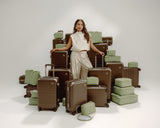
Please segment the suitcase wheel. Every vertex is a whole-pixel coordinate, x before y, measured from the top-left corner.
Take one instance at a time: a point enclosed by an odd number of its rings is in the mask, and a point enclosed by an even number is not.
[[[26,96],[28,95],[24,95],[24,98],[28,97]]]
[[[139,85],[136,86],[139,88],[141,88],[141,86]]]
[[[40,112],[42,110],[39,106],[38,109]]]
[[[107,102],[106,105],[107,109],[109,106],[109,104]]]
[[[73,115],[74,115],[77,113],[75,112],[70,113]]]
[[[107,103],[110,103],[111,102],[109,98],[107,101]]]

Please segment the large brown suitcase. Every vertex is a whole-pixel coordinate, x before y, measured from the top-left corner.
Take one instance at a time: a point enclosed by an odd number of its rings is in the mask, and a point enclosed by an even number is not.
[[[51,64],[54,64],[54,67],[57,68],[68,68],[68,51],[56,51],[52,53],[50,57],[51,57]]]
[[[121,78],[122,76],[123,71],[124,67],[124,66],[122,62],[106,62],[106,67],[110,68],[111,70],[111,92],[113,92],[113,90],[114,82],[115,78]]]
[[[137,87],[141,88],[140,87],[139,82],[139,71],[141,71],[141,69],[140,68],[132,67],[133,68],[129,67],[124,67],[123,73],[122,77],[124,77],[132,79],[132,86]]]
[[[73,78],[72,74],[70,69],[54,69],[55,76],[58,77],[59,77],[59,101],[62,102],[63,97],[66,97],[66,95],[65,92],[66,94],[65,87],[65,81],[72,80]],[[48,76],[53,76],[53,74],[52,69],[48,71]]]
[[[37,85],[38,93],[38,108],[39,112],[41,110],[51,110],[56,111],[59,105],[58,94],[59,79],[60,78],[56,77],[47,76],[47,66],[54,66],[50,64],[46,64],[45,67],[45,77],[41,77],[38,81],[38,87]]]
[[[27,85],[24,86],[24,87],[26,90],[26,94],[24,95],[25,99],[27,97],[31,97],[31,95],[30,91],[33,90],[37,90],[37,85],[33,85],[35,86],[29,84]]]
[[[84,80],[78,79],[80,80],[73,79],[75,80],[66,81],[66,112],[68,112],[72,114],[73,115],[75,115],[78,111],[78,109],[82,104],[87,102],[87,84],[86,80]]]
[[[25,84],[25,75],[21,75],[20,77],[19,75],[19,84]]]
[[[103,106],[109,107],[108,103],[107,102],[107,89],[106,85],[101,86],[101,85],[97,86],[88,86],[87,89],[87,93],[88,101],[92,101],[95,102],[95,106],[98,107],[105,107]]]
[[[63,39],[53,39],[53,49],[56,48],[56,44],[64,44],[65,43]]]

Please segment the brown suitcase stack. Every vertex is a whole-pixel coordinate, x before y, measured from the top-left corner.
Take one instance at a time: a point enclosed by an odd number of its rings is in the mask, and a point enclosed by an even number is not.
[[[132,80],[132,86],[137,87],[139,87],[140,89],[139,80],[139,72],[141,69],[140,68],[132,67],[133,68],[129,67],[124,67],[123,74],[122,76],[127,78],[131,78]]]
[[[37,90],[38,88],[38,108],[39,112],[41,110],[51,110],[56,111],[59,105],[58,94],[59,78],[57,77],[53,77],[47,76],[47,66],[54,66],[51,64],[46,64],[45,67],[45,77],[41,77],[38,81]]]
[[[66,106],[66,112],[68,112],[72,114],[73,115],[75,115],[78,111],[78,110],[82,104],[87,102],[87,84],[86,80],[69,80],[71,81],[66,81],[66,104],[65,102]]]
[[[65,81],[72,80],[73,78],[72,79],[72,74],[70,69],[54,69],[54,73],[56,77],[59,77],[59,101],[62,102],[63,97],[66,97],[65,91],[66,93],[65,88]],[[48,76],[53,76],[53,73],[52,69],[48,71]]]
[[[26,90],[26,94],[24,95],[25,99],[27,97],[31,97],[31,95],[30,91],[33,90],[37,90],[37,85],[34,86],[29,84],[27,85],[24,86],[24,87]]]

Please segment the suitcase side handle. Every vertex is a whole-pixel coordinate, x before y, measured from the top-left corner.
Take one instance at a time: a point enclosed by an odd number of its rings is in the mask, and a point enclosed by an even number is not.
[[[95,68],[97,68],[97,57],[98,53],[96,53],[95,56]],[[104,57],[102,55],[102,67],[104,67]]]
[[[51,70],[52,69],[51,71],[53,72],[53,78],[55,76],[54,73],[54,64],[45,64],[45,76],[47,76],[47,67],[50,66],[51,66]]]

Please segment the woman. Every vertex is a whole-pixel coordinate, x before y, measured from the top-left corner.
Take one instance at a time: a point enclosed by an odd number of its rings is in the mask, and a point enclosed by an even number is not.
[[[87,52],[88,50],[89,52],[90,48],[94,51],[98,53],[103,56],[105,55],[104,52],[99,51],[93,44],[93,43],[89,34],[87,31],[84,21],[81,19],[77,19],[74,25],[74,28],[73,33],[70,37],[67,46],[63,48],[55,48],[50,51],[50,53],[54,52],[55,51],[68,50],[71,46],[71,60],[70,58],[71,66],[71,70],[73,77],[73,79],[86,79],[87,77],[88,72],[88,68],[92,68],[93,67],[89,59]]]

